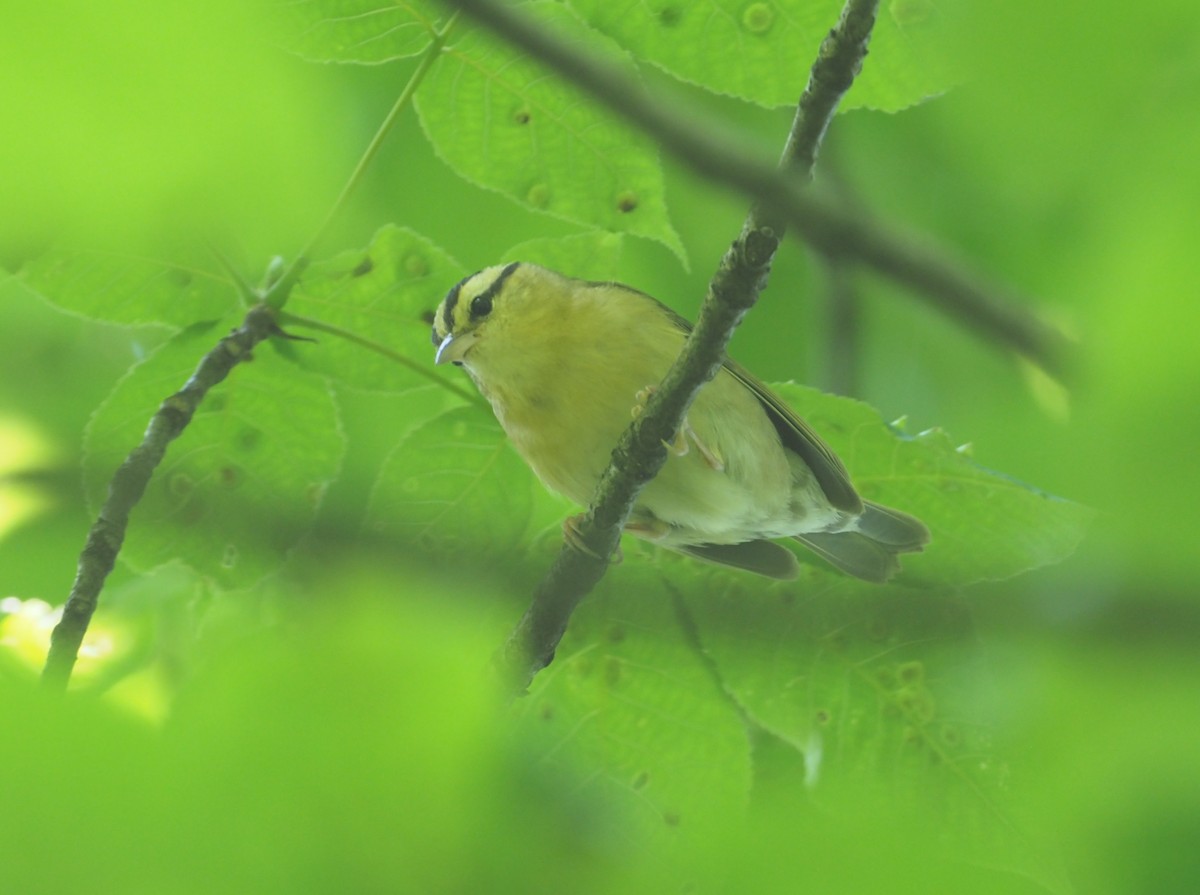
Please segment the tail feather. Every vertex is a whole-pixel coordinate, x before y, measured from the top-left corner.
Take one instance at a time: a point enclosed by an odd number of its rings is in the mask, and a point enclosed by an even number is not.
[[[803,544],[840,570],[861,579],[877,583],[885,582],[899,570],[898,554],[921,551],[931,538],[927,527],[914,517],[899,511],[869,502],[864,502],[864,512],[856,519],[855,529],[841,532],[808,533],[795,536],[795,540]]]
[[[701,544],[676,546],[670,549],[710,562],[730,566],[780,580],[788,580],[796,578],[799,572],[799,565],[794,553],[782,545],[772,541],[759,540],[730,545]]]
[[[858,532],[851,531],[836,533],[812,533],[793,536],[796,540],[842,571],[855,577],[876,583],[884,583],[898,571],[899,563],[891,549]]]
[[[857,519],[856,530],[871,539],[890,548],[896,553],[919,552],[930,540],[930,534],[926,526],[915,517],[894,509],[870,502],[864,502],[864,511]]]

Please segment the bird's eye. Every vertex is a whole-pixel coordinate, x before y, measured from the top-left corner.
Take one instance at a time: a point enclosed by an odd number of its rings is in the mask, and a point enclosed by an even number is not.
[[[470,313],[472,318],[480,318],[489,314],[492,309],[492,297],[486,294],[482,294],[472,299]]]

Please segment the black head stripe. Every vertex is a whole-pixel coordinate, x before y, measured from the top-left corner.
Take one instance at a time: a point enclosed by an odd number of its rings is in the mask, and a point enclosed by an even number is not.
[[[505,282],[520,265],[520,262],[513,262],[506,266],[486,289],[472,299],[472,306],[482,298],[485,303],[489,303],[499,293]]]
[[[472,277],[469,276],[464,278],[454,285],[448,293],[443,303],[442,320],[442,324],[446,333],[450,334],[453,330],[454,310],[458,302],[462,286]],[[435,331],[435,343],[438,341],[436,337],[436,328]]]

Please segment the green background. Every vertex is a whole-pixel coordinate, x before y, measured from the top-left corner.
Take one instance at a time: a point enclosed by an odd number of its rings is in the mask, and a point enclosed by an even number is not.
[[[913,436],[933,427],[946,455],[967,441],[974,464],[1094,511],[1087,536],[1067,560],[1011,578],[1037,561],[976,575],[989,541],[1065,539],[1053,560],[1072,552],[1086,516],[991,509],[986,496],[964,497],[926,558],[931,577],[872,591],[809,567],[796,590],[702,569],[635,544],[580,611],[555,662],[526,699],[507,709],[489,687],[487,665],[552,555],[567,506],[546,497],[481,415],[439,387],[320,335],[319,345],[263,346],[209,409],[220,434],[176,445],[160,482],[102,599],[100,660],[80,667],[77,696],[57,703],[35,690],[39,628],[10,601],[0,608],[0,700],[7,731],[0,745],[3,863],[13,891],[688,891],[1193,892],[1200,881],[1194,844],[1200,834],[1197,488],[1198,268],[1200,16],[1182,0],[1148,8],[1018,2],[987,10],[942,2],[884,4],[886,35],[866,62],[939,77],[911,89],[946,91],[915,106],[848,100],[822,151],[819,180],[899,226],[926,234],[1079,339],[1082,361],[1070,393],[869,271],[851,272],[863,306],[856,395]],[[321,66],[294,57],[296,23],[274,9],[225,2],[193,9],[124,3],[6,10],[0,56],[10,134],[0,149],[0,254],[16,275],[0,282],[0,596],[62,603],[103,482],[158,405],[238,314],[206,243],[217,244],[249,279],[310,237],[417,61]],[[660,189],[674,234],[595,241],[565,205],[552,217],[530,208],[527,178],[498,193],[475,144],[434,148],[437,114],[470,119],[473,107],[438,104],[436,73],[397,127],[326,240],[300,312],[385,337],[423,364],[432,352],[406,277],[443,290],[526,241],[579,236],[566,255],[657,296],[689,318],[748,204],[664,157]],[[767,293],[736,335],[731,353],[767,381],[831,382],[824,268],[799,243],[781,249]],[[433,521],[394,513],[424,480],[403,459],[449,440],[495,459],[471,506]],[[780,99],[713,95],[661,60],[641,73],[774,156],[792,117]],[[95,276],[159,277],[145,259],[169,259],[188,281],[99,311],[105,288],[29,279],[46,247],[108,259]],[[370,245],[399,297],[384,322],[370,316],[372,292],[334,289]],[[166,527],[202,481],[192,469],[207,469],[219,497],[182,529]],[[811,3],[819,27],[798,54],[802,73],[838,7]],[[656,52],[595,23],[635,58]]]

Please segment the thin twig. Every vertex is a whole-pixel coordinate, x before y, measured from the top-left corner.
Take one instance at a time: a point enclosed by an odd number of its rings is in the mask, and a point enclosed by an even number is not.
[[[313,254],[361,181],[366,171],[379,152],[399,117],[412,101],[416,90],[441,54],[458,19],[458,13],[454,12],[440,29],[432,32],[430,42],[416,68],[360,158],[344,186],[321,224],[298,255],[289,270],[283,275],[282,280],[293,280],[297,278],[301,269],[308,264]],[[275,307],[282,307],[282,302],[273,301],[276,290],[272,289],[266,300]]]
[[[430,369],[428,363],[418,363],[410,357],[351,331],[326,322],[283,311],[279,316],[280,326],[296,326],[311,329],[333,335],[392,360],[413,372],[463,399],[467,402],[482,408],[489,408],[488,404],[478,393],[467,389],[443,377]]]
[[[814,252],[824,275],[825,337],[821,340],[825,348],[824,385],[829,392],[856,398],[858,391],[863,300],[856,283],[857,265],[848,256]],[[832,158],[827,157],[823,166],[822,183],[844,208],[862,209],[859,198],[842,175],[836,152]]]
[[[277,332],[274,311],[260,303],[249,310],[241,326],[226,336],[203,357],[194,373],[180,390],[166,399],[151,419],[141,442],[128,456],[113,477],[107,498],[89,532],[79,560],[77,574],[61,618],[52,633],[51,644],[42,675],[43,684],[60,690],[66,687],[81,644],[97,604],[100,592],[122,546],[131,510],[139,501],[170,443],[184,431],[207,392],[226,378],[235,365],[248,358],[257,344]]]
[[[209,243],[209,249],[221,267],[229,278],[242,302],[243,307],[249,308],[259,301],[259,296],[255,290],[244,278],[226,255],[213,244]]]
[[[826,353],[826,388],[836,394],[852,397],[857,396],[858,384],[857,360],[860,337],[860,322],[861,300],[853,281],[853,271],[846,259],[834,256],[820,256],[825,275],[826,313],[827,334],[824,340]]]
[[[496,659],[510,692],[523,693],[539,670],[549,664],[575,608],[603,576],[639,493],[666,462],[666,444],[672,440],[700,388],[714,377],[722,365],[728,340],[763,288],[779,238],[772,225],[779,226],[760,206],[752,209],[736,242],[728,249],[711,281],[696,324],[681,353],[634,423],[625,431],[598,486],[591,507],[577,531],[588,552],[564,544],[553,565],[538,586],[531,605]],[[797,112],[781,163],[808,177],[830,117],[858,71],[866,50],[878,0],[848,0],[840,21],[825,41]]]
[[[786,220],[805,240],[827,253],[848,255],[907,285],[940,310],[989,339],[1022,354],[1062,381],[1070,378],[1074,343],[1030,312],[1028,301],[988,282],[942,248],[894,232],[872,218],[851,213],[817,192],[805,192],[802,178],[776,168],[755,150],[730,138],[723,128],[692,112],[677,96],[669,100],[653,96],[635,76],[596,53],[587,51],[576,42],[563,42],[522,12],[496,0],[448,0],[504,38],[528,52],[654,137],[662,146],[703,175],[752,196],[770,215]]]

